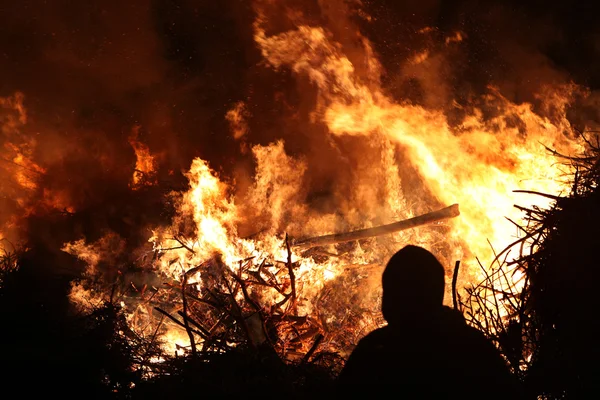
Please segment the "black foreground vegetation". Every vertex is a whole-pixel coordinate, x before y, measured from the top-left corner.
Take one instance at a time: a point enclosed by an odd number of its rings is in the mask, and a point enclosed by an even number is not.
[[[108,302],[89,313],[78,313],[71,308],[67,296],[72,277],[55,272],[50,266],[73,262],[68,255],[60,256],[35,247],[25,252],[16,251],[0,254],[0,306],[3,373],[1,377],[3,392],[24,398],[31,394],[60,395],[64,398],[131,399],[182,398],[190,396],[220,398],[295,398],[328,397],[344,360],[335,354],[315,353],[293,362],[285,361],[266,343],[255,345],[249,336],[246,341],[221,353],[196,351],[194,355],[172,357],[161,354],[157,340],[142,339],[130,331],[117,302]],[[456,303],[468,321],[489,336],[499,348],[531,399],[587,399],[596,397],[600,390],[600,341],[600,330],[598,285],[600,281],[600,145],[589,142],[589,153],[575,159],[556,154],[557,161],[576,166],[570,193],[555,198],[550,209],[523,209],[527,224],[520,227],[524,237],[508,248],[499,252],[486,280],[470,288]],[[503,289],[502,282],[518,271],[523,273],[523,287],[518,291]],[[498,311],[503,307],[508,310],[509,319],[498,319]],[[164,362],[151,362],[161,356]]]

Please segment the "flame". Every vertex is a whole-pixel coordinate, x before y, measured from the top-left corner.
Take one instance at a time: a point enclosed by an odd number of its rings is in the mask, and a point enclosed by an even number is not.
[[[24,95],[18,91],[13,96],[5,97],[0,97],[0,129],[3,145],[0,149],[0,178],[3,182],[1,189],[4,210],[0,210],[0,239],[5,239],[17,245],[20,239],[18,229],[18,225],[21,219],[28,215],[31,209],[30,205],[38,186],[38,179],[45,173],[45,169],[33,160],[37,144],[34,138],[27,135],[22,131],[27,122],[27,114],[24,104]],[[5,241],[1,242],[0,249],[4,249]]]
[[[238,206],[231,194],[231,186],[220,180],[217,173],[203,160],[195,158],[187,175],[191,187],[178,200],[178,216],[171,227],[156,230],[150,240],[159,255],[156,266],[159,271],[174,280],[181,280],[186,272],[218,255],[224,267],[231,274],[238,274],[246,280],[251,272],[242,269],[243,260],[267,260],[271,263],[285,265],[287,257],[295,266],[294,277],[297,299],[295,306],[299,315],[310,315],[315,312],[319,298],[325,285],[341,274],[348,265],[331,260],[317,263],[313,258],[288,253],[281,234],[286,228],[298,232],[331,229],[335,222],[331,215],[311,215],[308,207],[299,200],[302,178],[306,168],[304,162],[290,157],[285,153],[283,142],[279,141],[267,146],[254,146],[253,153],[257,162],[256,174],[248,197],[254,200],[249,205],[259,210],[267,227],[265,232],[253,239],[239,237],[236,225],[244,219],[245,208]],[[359,246],[346,256],[354,266],[368,266],[378,254],[364,252]],[[284,299],[284,294],[267,288],[260,293],[260,306],[266,308]],[[178,338],[176,342],[167,341],[164,348],[172,351],[183,341],[189,343],[189,338],[182,336],[180,326],[165,326],[170,338]],[[196,273],[186,281],[195,284],[201,295],[215,283],[211,281],[203,281],[202,274]],[[273,272],[262,272],[264,280],[286,280],[288,270],[284,268]],[[285,215],[300,217],[298,221],[290,221]]]
[[[33,190],[37,188],[36,178],[41,174],[46,173],[43,168],[33,161],[33,155],[36,146],[36,142],[33,138],[26,136],[21,133],[21,129],[27,122],[27,114],[24,105],[24,95],[18,91],[12,97],[0,98],[0,106],[3,110],[8,111],[2,118],[2,131],[5,140],[4,147],[6,152],[3,156],[3,161],[12,163],[15,168],[13,176],[18,185],[27,190]]]
[[[132,129],[132,133],[129,137],[129,142],[135,152],[136,160],[135,169],[132,177],[131,184],[132,189],[135,190],[144,185],[150,185],[155,183],[152,179],[156,169],[156,160],[149,150],[148,146],[138,140],[141,126],[137,126]]]
[[[506,218],[518,221],[520,213],[512,206],[517,203],[525,207],[535,204],[543,207],[546,203],[538,198],[516,197],[512,192],[519,189],[557,194],[567,189],[566,182],[560,180],[565,172],[546,148],[551,148],[565,154],[574,154],[584,151],[583,142],[577,139],[565,115],[565,106],[578,87],[568,85],[557,90],[547,89],[551,95],[545,98],[545,106],[558,110],[558,121],[552,121],[533,112],[531,104],[513,104],[492,87],[485,101],[496,108],[498,116],[484,121],[482,110],[476,109],[458,128],[451,128],[444,114],[418,106],[399,104],[386,96],[378,78],[382,70],[367,41],[363,41],[365,57],[370,68],[368,77],[359,76],[352,64],[341,48],[322,27],[300,25],[295,29],[276,35],[268,36],[263,26],[264,21],[259,17],[255,25],[255,39],[267,61],[275,68],[288,67],[297,74],[307,76],[319,90],[316,115],[325,123],[332,135],[364,136],[366,142],[379,140],[383,136],[399,146],[408,161],[418,172],[438,201],[443,204],[460,203],[462,216],[453,222],[452,236],[485,264],[491,262],[494,254],[487,241],[495,247],[503,248],[515,239],[516,229]]]
[[[117,235],[113,233],[107,233],[96,241],[88,244],[85,239],[81,239],[64,244],[61,250],[78,258],[86,264],[86,268],[81,281],[72,281],[69,296],[70,301],[83,311],[90,311],[109,300],[111,291],[109,287],[114,284],[114,276],[117,272],[119,258],[124,252],[124,241]],[[103,282],[101,285],[97,282]]]
[[[225,117],[230,124],[231,130],[235,139],[240,139],[247,134],[249,129],[247,125],[246,121],[250,116],[243,102],[237,102],[232,109],[227,112]]]
[[[300,14],[291,12],[286,15],[296,23],[294,28],[274,34],[269,34],[266,1],[263,8],[257,4],[253,37],[268,67],[288,70],[309,80],[317,91],[316,106],[311,115],[315,124],[323,124],[331,142],[351,137],[360,140],[365,149],[372,149],[378,157],[356,161],[349,190],[332,193],[335,210],[311,208],[305,191],[310,166],[306,158],[286,152],[285,140],[249,147],[255,166],[247,191],[238,190],[234,181],[225,180],[206,160],[194,159],[187,174],[189,189],[171,195],[176,205],[176,216],[169,226],[155,227],[149,241],[157,255],[151,267],[172,282],[180,283],[184,278],[202,294],[218,283],[198,268],[246,278],[250,273],[245,263],[266,261],[273,266],[294,264],[297,314],[314,315],[319,309],[325,287],[333,282],[361,298],[355,302],[364,311],[361,318],[349,321],[334,313],[325,317],[325,324],[350,330],[356,337],[383,322],[377,317],[379,274],[363,272],[370,268],[380,271],[388,256],[406,242],[434,249],[442,242],[449,244],[448,260],[462,260],[466,270],[463,285],[483,278],[476,259],[484,265],[491,265],[496,250],[506,247],[519,233],[520,212],[513,205],[545,207],[550,200],[514,192],[519,190],[558,194],[569,188],[563,179],[569,168],[558,164],[548,148],[564,154],[581,153],[584,147],[566,118],[566,109],[575,94],[584,90],[574,85],[548,87],[539,97],[544,113],[535,112],[531,103],[514,104],[493,87],[458,127],[451,125],[443,112],[396,101],[387,95],[381,81],[382,68],[368,40],[357,34],[363,67],[358,68],[330,30],[302,23]],[[447,230],[420,230],[395,233],[384,241],[358,244],[341,253],[331,245],[325,258],[287,252],[285,234],[295,237],[327,234],[412,217],[426,209],[459,203],[462,216],[443,225]],[[96,274],[98,268],[117,247],[75,241],[62,249],[83,259],[90,265],[89,274]],[[226,113],[234,139],[247,141],[251,133],[247,121],[252,116],[241,101]],[[141,332],[152,333],[160,325],[149,308],[138,301],[127,304],[131,323]],[[136,170],[151,175],[157,166],[147,147],[138,141],[139,126],[133,130],[130,142],[136,153]],[[190,342],[182,327],[166,324],[166,348],[172,353]],[[255,294],[263,308],[282,300],[284,294],[267,288]],[[292,285],[284,267],[273,271],[253,270],[265,280],[276,280]],[[402,181],[402,169],[408,166],[418,174],[420,186],[414,187]],[[73,300],[95,298],[80,287],[73,287]],[[422,205],[407,201],[408,192],[423,193]],[[465,37],[459,32],[446,39],[446,44],[458,45]],[[415,55],[413,63],[422,64],[432,56],[426,51]],[[341,339],[328,344],[334,350],[345,347]],[[514,274],[512,285],[518,288],[523,277]],[[132,188],[141,184],[140,176],[133,173]],[[348,270],[360,271],[348,279]],[[243,225],[250,234],[240,233]]]
[[[161,231],[156,231],[150,240],[155,244],[155,249],[161,252],[169,250],[163,260],[163,272],[178,278],[182,270],[172,268],[180,268],[189,269],[189,265],[199,264],[217,252],[222,253],[230,262],[235,259],[235,244],[236,232],[235,223],[237,219],[236,207],[228,192],[228,187],[218,178],[205,161],[197,158],[193,162],[190,170],[186,175],[190,183],[190,190],[183,195],[179,202],[179,215],[172,228]],[[187,217],[191,217],[194,227],[190,232],[193,236],[188,238],[179,235],[180,230],[186,230],[186,225],[190,225]],[[194,257],[187,259],[191,253]]]

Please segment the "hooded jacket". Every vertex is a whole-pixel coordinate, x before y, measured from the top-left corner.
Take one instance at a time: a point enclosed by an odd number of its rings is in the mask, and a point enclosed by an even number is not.
[[[396,398],[419,399],[521,399],[519,383],[509,371],[501,355],[492,343],[478,330],[467,325],[461,313],[444,306],[430,315],[409,315],[403,320],[396,320],[384,327],[374,330],[360,341],[348,359],[338,378],[338,387],[344,398]]]

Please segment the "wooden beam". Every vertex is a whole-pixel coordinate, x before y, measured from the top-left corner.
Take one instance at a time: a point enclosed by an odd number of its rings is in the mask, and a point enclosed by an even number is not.
[[[306,249],[314,247],[351,241],[364,239],[400,231],[455,217],[460,215],[458,203],[426,214],[407,219],[388,224],[349,232],[339,233],[296,240],[291,243],[291,247],[297,249]]]

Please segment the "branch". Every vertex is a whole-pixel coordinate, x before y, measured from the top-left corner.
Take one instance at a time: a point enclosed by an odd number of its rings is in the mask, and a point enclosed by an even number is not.
[[[452,282],[452,289],[453,303],[454,309],[459,310],[459,304],[457,298],[457,287],[456,289],[457,282],[460,263],[460,260],[457,260],[455,263]]]
[[[412,228],[455,217],[460,215],[458,204],[454,204],[448,207],[415,217],[389,224],[350,232],[332,234],[328,235],[315,237],[295,241],[290,245],[295,248],[308,248],[357,240],[378,236]]]
[[[295,275],[293,269],[293,265],[291,260],[292,258],[292,254],[288,237],[287,233],[285,239],[286,244],[287,256],[287,265],[290,278],[291,290],[291,300],[292,302],[291,305],[295,316],[297,314],[296,303],[296,288]]]
[[[189,274],[185,273],[183,277],[181,290],[183,307],[182,317],[183,317],[184,326],[189,337],[191,346],[192,354],[195,357],[197,354],[195,341],[192,332],[189,322],[187,314],[187,302],[185,292],[187,281]],[[191,269],[196,270],[197,268]]]

